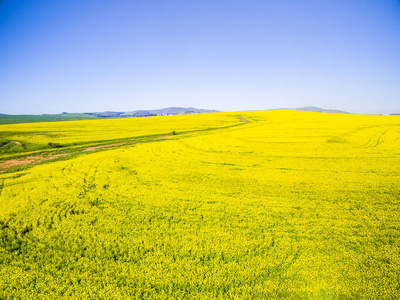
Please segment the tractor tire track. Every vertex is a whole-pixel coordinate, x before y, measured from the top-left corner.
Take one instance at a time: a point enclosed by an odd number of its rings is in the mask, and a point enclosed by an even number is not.
[[[0,200],[1,198],[3,189],[5,180],[6,179],[2,179],[1,183],[0,184]]]

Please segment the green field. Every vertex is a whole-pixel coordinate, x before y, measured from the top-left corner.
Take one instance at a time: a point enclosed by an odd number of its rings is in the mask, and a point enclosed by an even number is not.
[[[178,116],[0,125],[0,140],[6,147],[0,153],[0,164],[12,159],[38,155],[67,154],[55,160],[17,168],[4,168],[0,176],[0,299],[400,299],[400,118],[396,116],[381,116],[329,114],[293,111],[259,111]],[[85,151],[88,147],[121,143],[112,147]]]
[[[58,121],[74,120],[87,119],[93,119],[97,117],[88,114],[80,113],[67,113],[65,114],[56,114],[34,115],[8,115],[0,114],[0,124],[7,124],[30,123],[45,122]]]

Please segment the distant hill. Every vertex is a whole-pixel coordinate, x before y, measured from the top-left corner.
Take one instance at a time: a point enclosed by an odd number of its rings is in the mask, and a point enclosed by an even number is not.
[[[276,110],[292,110],[305,111],[312,112],[329,113],[334,113],[347,114],[351,114],[351,113],[339,110],[331,109],[326,109],[317,107],[309,106],[310,107],[293,108],[289,108],[273,109]]]
[[[331,109],[326,109],[317,107],[309,106],[311,107],[307,107],[297,108],[297,110],[302,111],[318,112],[325,113],[336,113],[347,114],[351,114],[348,112],[343,111],[339,110]]]
[[[152,110],[138,110],[132,111],[116,112],[110,111],[100,112],[88,113],[86,114],[101,118],[108,118],[129,117],[143,117],[150,116],[173,115],[192,114],[201,113],[205,113],[218,112],[215,110],[202,109],[198,109],[191,107],[187,108],[179,107],[170,107],[168,108]]]

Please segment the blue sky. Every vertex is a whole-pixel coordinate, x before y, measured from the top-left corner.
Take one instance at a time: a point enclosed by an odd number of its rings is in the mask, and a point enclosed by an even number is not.
[[[0,113],[17,114],[32,114],[69,112],[120,111],[161,108],[175,106],[215,109],[226,111],[312,106],[339,109],[359,113],[400,113],[400,1],[376,0],[297,1],[285,0],[201,0],[108,1],[94,0],[43,1],[3,0],[0,4]]]

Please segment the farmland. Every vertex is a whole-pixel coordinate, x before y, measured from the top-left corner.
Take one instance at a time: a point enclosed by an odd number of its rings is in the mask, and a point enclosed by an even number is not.
[[[400,118],[396,116],[343,115],[293,111],[242,112],[127,119],[89,120],[0,125],[0,142],[10,146],[0,148],[0,161],[43,155],[65,154],[55,159],[12,169],[4,169],[0,176],[0,299],[319,299],[400,299]],[[101,149],[93,147],[112,145]]]

